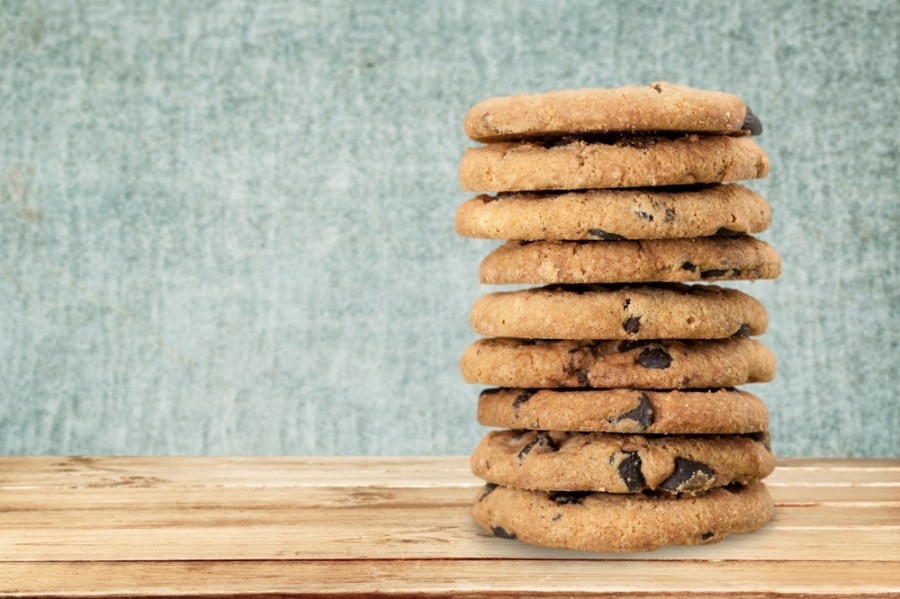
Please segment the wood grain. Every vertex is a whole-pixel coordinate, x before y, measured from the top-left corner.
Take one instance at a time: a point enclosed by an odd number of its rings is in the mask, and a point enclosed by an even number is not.
[[[471,475],[465,458],[114,458],[0,457],[0,596],[288,596],[414,594],[435,596],[646,595],[733,597],[747,594],[784,597],[875,597],[900,595],[900,460],[782,460],[768,482],[777,505],[775,519],[758,533],[733,537],[712,546],[668,548],[647,554],[596,554],[545,549],[489,536],[473,523],[468,511],[481,483]]]

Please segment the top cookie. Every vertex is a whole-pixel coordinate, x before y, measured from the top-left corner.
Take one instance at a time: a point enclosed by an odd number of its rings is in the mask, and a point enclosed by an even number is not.
[[[762,133],[762,126],[758,118],[737,96],[721,92],[701,90],[665,82],[659,82],[644,86],[628,86],[610,89],[579,89],[491,98],[478,103],[470,109],[465,118],[465,131],[473,141],[492,142],[533,137],[612,132],[691,132],[721,134],[747,133],[758,135]]]

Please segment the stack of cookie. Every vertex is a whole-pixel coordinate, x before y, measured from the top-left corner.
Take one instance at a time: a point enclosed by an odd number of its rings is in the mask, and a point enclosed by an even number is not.
[[[540,285],[487,294],[477,300],[470,317],[475,331],[484,336],[465,351],[460,368],[466,381],[492,386],[480,395],[478,413],[481,424],[504,429],[488,433],[471,456],[473,472],[488,482],[474,505],[474,519],[493,534],[539,545],[598,551],[645,551],[663,546],[714,543],[733,533],[753,532],[770,520],[774,506],[761,480],[775,468],[768,437],[768,411],[761,400],[735,386],[772,379],[776,368],[770,351],[754,338],[768,326],[765,309],[755,298],[734,289],[696,282],[774,278],[780,273],[780,258],[768,244],[750,236],[767,228],[771,215],[766,201],[736,181],[767,176],[769,160],[750,136],[761,133],[760,122],[738,97],[659,82],[650,86],[563,91],[492,99],[474,105],[465,119],[469,138],[486,145],[468,149],[459,172],[464,190],[486,192],[458,207],[456,230],[466,236],[509,240],[482,261],[480,277],[484,284]]]

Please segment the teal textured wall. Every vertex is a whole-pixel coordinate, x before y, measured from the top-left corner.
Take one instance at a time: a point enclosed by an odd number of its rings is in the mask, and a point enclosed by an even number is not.
[[[896,398],[900,320],[898,140],[900,4],[894,1],[482,2],[14,2],[0,0],[0,454],[466,454],[484,431],[474,422],[477,388],[461,382],[456,360],[473,336],[466,315],[478,294],[477,264],[494,243],[456,237],[452,224],[455,207],[468,196],[459,190],[455,172],[466,142],[460,122],[470,104],[496,94],[667,80],[737,93],[761,116],[767,130],[760,141],[773,162],[771,178],[750,184],[773,204],[774,223],[764,237],[782,252],[783,278],[744,286],[769,307],[771,323],[764,340],[780,357],[778,381],[750,388],[771,406],[775,449],[782,455],[899,455],[900,407]]]

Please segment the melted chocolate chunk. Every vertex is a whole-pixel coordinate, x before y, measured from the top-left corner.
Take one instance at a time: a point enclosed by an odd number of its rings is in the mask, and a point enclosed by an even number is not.
[[[641,431],[645,430],[652,424],[654,415],[653,409],[649,397],[642,391],[639,395],[639,402],[637,407],[629,411],[610,419],[610,423],[617,423],[623,420],[632,420],[637,423]]]
[[[510,532],[501,527],[497,526],[493,526],[491,529],[494,536],[497,537],[507,539],[516,539],[515,533]]]
[[[515,417],[518,418],[519,414],[518,412],[519,408],[522,404],[526,402],[538,391],[535,390],[527,389],[520,392],[517,396],[512,403],[513,408]]]
[[[588,387],[591,385],[588,372],[583,369],[577,369],[575,374],[579,382],[582,386]]]
[[[601,240],[613,241],[626,239],[619,235],[605,231],[601,229],[597,228],[593,228],[588,230],[588,234]]]
[[[742,232],[732,230],[725,227],[721,227],[716,231],[715,235],[725,237],[739,237],[745,234]]]
[[[621,353],[633,350],[634,349],[648,345],[653,342],[648,340],[637,340],[633,341],[629,340],[624,340],[626,341],[621,341],[617,347],[617,351]]]
[[[637,360],[640,365],[646,368],[657,369],[665,369],[669,368],[672,362],[672,357],[663,348],[647,348],[642,351]]]
[[[623,327],[626,332],[634,334],[640,332],[640,316],[631,316],[623,323]]]
[[[643,211],[634,211],[634,214],[638,216],[640,218],[649,222],[653,222],[655,217],[651,214]]]
[[[693,263],[689,262],[685,262],[681,265],[681,269],[691,272],[695,272],[697,268]]]
[[[676,214],[674,209],[670,208],[666,208],[665,211],[665,216],[664,221],[667,223],[674,221],[675,215]]]
[[[722,277],[734,273],[734,270],[722,269],[709,269],[711,270],[701,271],[701,278],[705,279],[709,278],[718,277]]]
[[[712,532],[706,532],[701,535],[701,540],[705,541],[710,539],[714,537],[716,535]]]
[[[582,504],[584,498],[592,493],[592,491],[549,491],[549,497],[556,503],[560,505]]]
[[[695,492],[707,489],[713,481],[714,477],[714,471],[707,465],[680,457],[676,457],[675,462],[675,468],[673,474],[661,483],[659,487],[664,490],[672,492]]]
[[[548,433],[544,431],[540,431],[535,438],[524,446],[517,455],[517,459],[521,464],[527,456],[536,446],[540,448],[545,448],[549,451],[553,452],[558,451],[558,447]]]
[[[646,483],[641,470],[642,462],[638,452],[632,452],[618,465],[618,472],[620,477],[626,485],[629,492],[639,492],[645,487]]]
[[[496,489],[498,485],[494,483],[485,483],[483,491],[478,500],[479,501],[483,500],[484,498]]]
[[[746,338],[750,337],[751,332],[751,328],[749,324],[745,323],[740,326],[737,332],[732,337]]]
[[[763,125],[759,119],[752,111],[750,107],[746,107],[746,111],[742,128],[744,130],[748,130],[752,136],[757,136],[762,134],[763,130]]]

